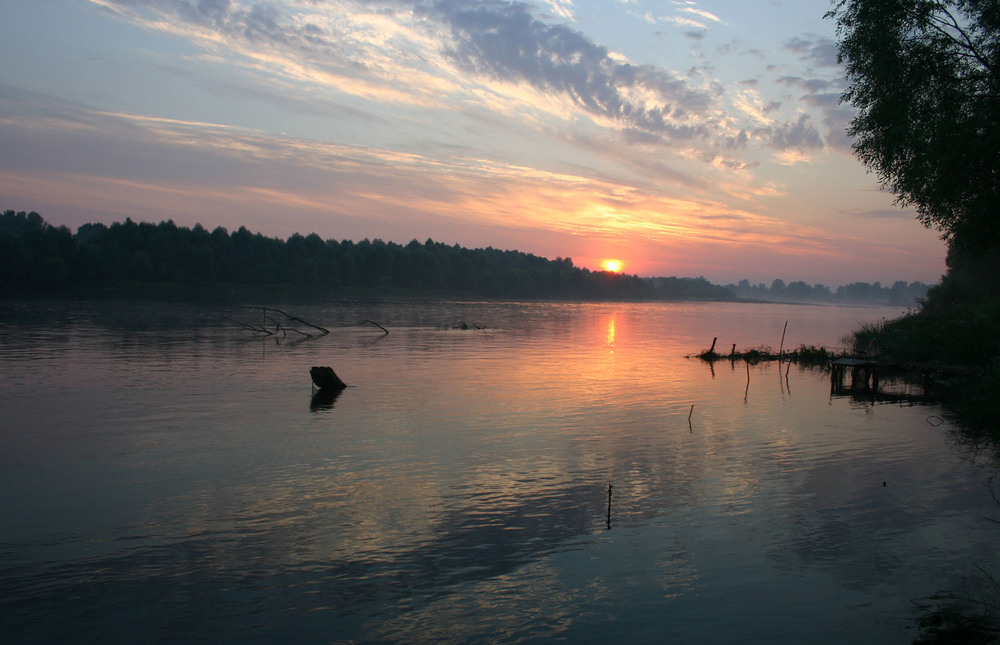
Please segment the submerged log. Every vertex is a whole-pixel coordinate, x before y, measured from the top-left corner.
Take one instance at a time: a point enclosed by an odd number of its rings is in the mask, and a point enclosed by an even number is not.
[[[325,367],[313,366],[310,370],[310,375],[313,382],[319,389],[324,390],[336,391],[345,389],[347,386],[337,375],[331,367]]]

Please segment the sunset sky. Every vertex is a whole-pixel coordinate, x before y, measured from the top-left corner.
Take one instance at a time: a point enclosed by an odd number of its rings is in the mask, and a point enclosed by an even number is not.
[[[937,281],[944,270],[945,244],[878,188],[877,180],[852,156],[844,130],[853,112],[837,100],[844,87],[828,0],[550,0],[525,3],[489,0],[3,0],[0,51],[0,210],[34,210],[56,226],[132,220],[247,229],[276,237],[315,232],[325,239],[425,240],[573,258],[576,265],[598,270],[605,259],[619,259],[625,272],[648,276],[704,276],[714,282],[798,280],[835,286],[852,281]]]

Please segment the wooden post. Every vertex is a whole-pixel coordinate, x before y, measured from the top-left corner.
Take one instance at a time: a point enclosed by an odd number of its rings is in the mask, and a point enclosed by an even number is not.
[[[608,490],[607,513],[606,522],[607,530],[611,530],[611,511],[612,489],[612,484],[609,483]]]

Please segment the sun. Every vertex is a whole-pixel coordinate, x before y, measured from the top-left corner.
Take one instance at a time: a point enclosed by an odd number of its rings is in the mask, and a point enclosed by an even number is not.
[[[607,259],[602,261],[602,269],[608,272],[617,273],[621,271],[623,267],[623,263],[619,260],[613,259]]]

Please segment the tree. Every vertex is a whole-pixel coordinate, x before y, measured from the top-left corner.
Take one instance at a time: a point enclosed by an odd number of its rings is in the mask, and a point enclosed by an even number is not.
[[[896,197],[898,205],[914,207],[922,224],[940,231],[949,245],[978,253],[1000,241],[1000,61],[1000,4],[995,0],[838,0],[827,16],[837,18],[840,62],[845,63],[848,88],[840,98],[859,110],[848,130],[856,155]]]

